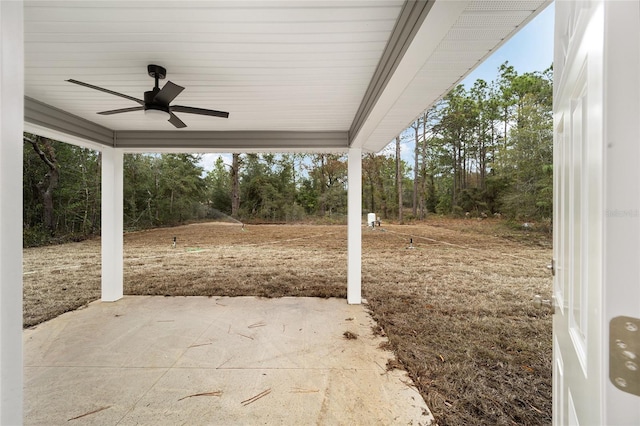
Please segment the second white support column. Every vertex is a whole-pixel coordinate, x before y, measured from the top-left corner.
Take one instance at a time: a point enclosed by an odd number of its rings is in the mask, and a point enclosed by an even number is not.
[[[361,148],[350,148],[348,152],[348,267],[347,298],[348,304],[360,304],[362,299],[361,292],[362,240],[362,152]]]
[[[115,148],[103,148],[102,153],[102,204],[101,225],[102,261],[101,300],[111,302],[123,298],[123,151]]]

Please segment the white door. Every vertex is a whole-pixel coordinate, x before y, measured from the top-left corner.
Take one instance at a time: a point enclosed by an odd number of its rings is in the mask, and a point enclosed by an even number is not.
[[[557,305],[553,322],[553,419],[555,425],[609,425],[640,424],[640,127],[640,1],[566,1],[558,0],[556,6],[554,100],[554,259],[556,267],[553,290]]]

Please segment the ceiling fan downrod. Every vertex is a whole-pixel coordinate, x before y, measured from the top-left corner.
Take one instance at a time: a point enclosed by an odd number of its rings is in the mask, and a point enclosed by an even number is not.
[[[153,64],[149,64],[148,67],[148,72],[149,76],[153,77],[155,81],[155,87],[159,89],[159,80],[165,78],[167,73],[165,68],[161,66]]]

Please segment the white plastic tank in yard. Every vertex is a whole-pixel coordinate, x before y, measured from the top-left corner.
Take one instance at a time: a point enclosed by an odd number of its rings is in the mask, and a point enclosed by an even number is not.
[[[367,218],[367,222],[368,226],[374,227],[375,226],[376,218],[376,214],[374,213],[368,213]]]

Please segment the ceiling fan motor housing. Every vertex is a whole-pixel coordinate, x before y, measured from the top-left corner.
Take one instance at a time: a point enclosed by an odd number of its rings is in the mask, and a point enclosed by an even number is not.
[[[144,110],[153,109],[164,111],[168,113],[169,111],[169,105],[164,105],[157,103],[159,102],[154,102],[154,99],[160,90],[161,89],[155,88],[150,91],[146,91],[144,94]]]

